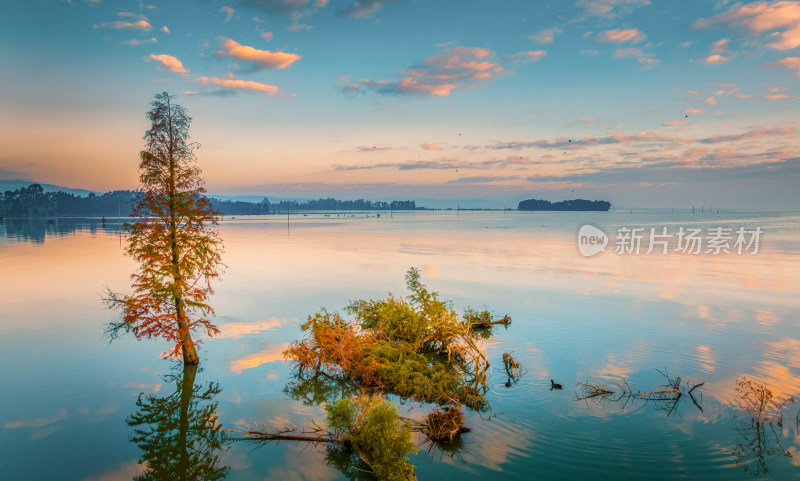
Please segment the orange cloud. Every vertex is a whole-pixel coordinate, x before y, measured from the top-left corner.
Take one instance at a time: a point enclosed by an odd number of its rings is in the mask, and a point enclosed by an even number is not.
[[[766,94],[765,99],[769,101],[775,101],[790,98],[790,96],[785,94],[770,94],[772,95],[767,95]]]
[[[421,147],[426,150],[438,150],[442,147],[438,144],[436,143],[425,143],[421,144]]]
[[[278,51],[260,50],[249,46],[243,45],[231,39],[226,39],[222,45],[222,50],[218,51],[216,55],[231,57],[242,61],[249,62],[253,65],[253,70],[260,70],[268,68],[284,69],[302,57],[295,54]]]
[[[704,109],[694,108],[688,108],[684,110],[685,115],[686,114],[701,114],[705,113],[705,110]]]
[[[724,25],[734,30],[744,28],[754,34],[772,33],[766,38],[777,39],[766,46],[780,50],[794,49],[800,46],[800,1],[757,1],[746,5],[736,4],[727,11],[710,17],[696,20],[692,25],[693,28],[705,28],[720,24]]]
[[[635,29],[614,29],[601,32],[596,36],[595,40],[600,43],[616,43],[614,44],[630,43],[634,44],[642,41],[646,39],[646,35],[639,30],[634,28]]]
[[[106,22],[94,25],[93,28],[97,29],[101,28],[124,29],[130,29],[135,30],[148,31],[152,29],[151,24],[145,20],[139,20],[134,22],[118,21]]]
[[[158,62],[163,66],[158,68],[165,68],[174,73],[178,73],[184,75],[188,75],[189,71],[183,66],[181,61],[175,57],[171,55],[165,54],[151,54],[149,58]]]
[[[250,81],[238,79],[232,74],[229,74],[224,77],[206,77],[204,76],[195,78],[196,83],[207,86],[217,86],[226,89],[239,90],[243,90],[255,93],[263,93],[271,96],[278,92],[279,87],[266,84],[254,81]]]

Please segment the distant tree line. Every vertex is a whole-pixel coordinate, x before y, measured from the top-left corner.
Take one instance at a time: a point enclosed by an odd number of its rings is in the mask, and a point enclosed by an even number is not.
[[[568,200],[557,202],[551,202],[546,200],[534,199],[528,199],[520,202],[518,206],[518,210],[523,211],[608,211],[611,205],[609,201],[593,201],[581,199]]]
[[[33,217],[115,217],[119,215],[127,217],[131,214],[131,206],[137,195],[137,191],[125,190],[113,191],[99,195],[92,193],[85,197],[61,191],[45,193],[40,184],[32,184],[27,187],[7,191],[0,196],[0,216],[12,218]],[[272,204],[265,198],[260,202],[251,202],[211,199],[212,207],[224,215],[266,215],[272,212],[280,212],[306,210],[417,210],[414,200],[386,202],[363,200],[339,200],[331,198],[314,200],[304,202],[290,201],[283,201],[277,204]]]
[[[307,210],[412,210],[417,210],[417,208],[414,200],[385,202],[383,201],[371,201],[362,199],[354,200],[339,200],[331,198],[321,199],[311,200],[305,202],[289,201],[283,201],[274,205],[274,210],[286,212],[288,208],[290,211]]]
[[[30,186],[11,191],[5,191],[0,200],[0,216],[9,217],[79,216],[106,216],[129,215],[131,202],[136,193],[132,191],[114,191],[99,195],[92,193],[85,197],[59,191],[44,193],[40,184],[31,184]]]
[[[138,194],[136,191],[124,190],[109,192],[99,195],[92,193],[85,197],[59,191],[44,193],[42,187],[38,184],[31,184],[30,186],[11,191],[6,191],[0,198],[0,216],[7,217],[63,217],[78,216],[93,217],[100,216],[115,217],[119,215],[126,217],[130,216],[132,204]],[[266,198],[258,203],[212,199],[211,202],[214,209],[225,215],[264,215],[270,213],[270,204]]]

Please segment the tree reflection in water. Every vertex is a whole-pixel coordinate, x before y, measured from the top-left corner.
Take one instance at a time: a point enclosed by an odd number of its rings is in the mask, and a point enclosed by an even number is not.
[[[740,403],[748,414],[750,419],[740,421],[733,429],[738,433],[737,444],[733,452],[736,457],[736,463],[748,473],[755,476],[768,473],[767,459],[776,455],[780,455],[791,458],[791,452],[783,447],[782,442],[784,438],[782,431],[783,427],[784,408],[795,401],[792,397],[786,398],[776,397],[765,383],[743,377],[737,380],[737,395]]]
[[[212,382],[195,386],[196,365],[183,365],[183,372],[164,375],[165,384],[175,383],[176,391],[166,396],[140,394],[136,404],[138,409],[126,419],[127,424],[135,429],[130,439],[143,451],[139,463],[146,465],[146,471],[134,479],[138,481],[173,480],[187,481],[192,480],[221,480],[226,478],[230,469],[228,466],[219,466],[219,452],[228,445],[229,441],[217,420],[216,410],[219,404],[212,399],[221,392],[220,384]]]

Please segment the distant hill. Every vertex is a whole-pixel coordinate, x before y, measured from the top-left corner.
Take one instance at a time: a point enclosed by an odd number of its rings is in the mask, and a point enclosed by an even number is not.
[[[83,197],[88,197],[91,192],[99,196],[101,193],[83,189],[75,189],[49,184],[40,184],[44,193],[57,192],[62,192],[69,193],[76,196]],[[22,188],[26,188],[38,182],[32,182],[34,181],[13,179],[15,180],[0,180],[0,194],[6,191],[13,191]]]
[[[611,205],[609,201],[593,201],[581,199],[568,200],[557,202],[551,202],[546,200],[534,199],[528,199],[520,202],[518,206],[518,210],[523,211],[608,211]]]

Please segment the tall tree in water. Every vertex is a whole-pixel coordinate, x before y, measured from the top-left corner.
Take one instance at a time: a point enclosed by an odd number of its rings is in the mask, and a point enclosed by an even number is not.
[[[208,318],[214,311],[206,302],[213,292],[210,282],[221,274],[223,265],[221,259],[222,244],[216,232],[218,214],[204,195],[205,191],[200,169],[194,163],[197,144],[189,141],[190,118],[182,107],[173,102],[174,97],[164,93],[156,95],[147,116],[152,124],[145,134],[145,150],[140,153],[141,162],[139,166],[141,186],[131,214],[135,219],[131,225],[126,253],[139,263],[138,269],[131,277],[134,294],[124,295],[108,291],[108,305],[122,309],[122,321],[109,323],[107,332],[112,339],[125,332],[131,332],[138,338],[161,337],[175,343],[173,355],[182,354],[185,364],[197,364],[199,359],[192,336],[193,329],[204,329],[209,336],[220,331]]]

